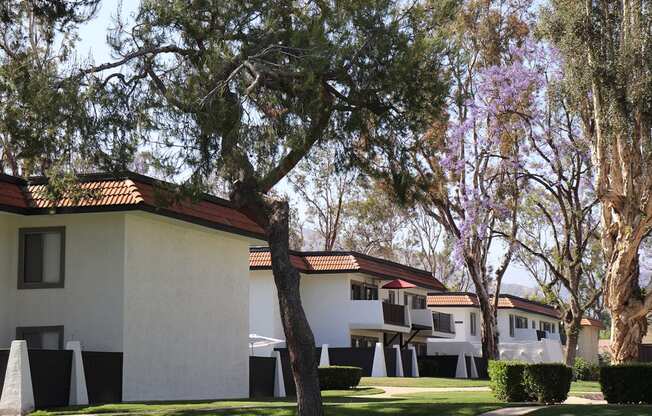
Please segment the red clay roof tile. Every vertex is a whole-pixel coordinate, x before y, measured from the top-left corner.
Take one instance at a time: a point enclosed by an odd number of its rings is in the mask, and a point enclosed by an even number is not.
[[[557,318],[559,318],[559,312],[553,307],[511,295],[504,294],[499,296],[498,309],[518,309]],[[439,307],[462,307],[469,306],[478,307],[479,303],[476,295],[472,293],[443,293],[441,294],[430,294],[427,300],[428,306]]]
[[[596,327],[600,329],[604,329],[606,328],[604,324],[601,320],[590,318],[582,318],[581,322],[581,326]]]
[[[146,211],[173,217],[226,231],[247,235],[264,240],[264,232],[257,224],[231,205],[229,201],[206,195],[197,201],[181,200],[168,205],[161,204],[157,192],[164,193],[157,187],[159,183],[153,179],[140,175],[128,173],[122,178],[113,177],[106,175],[89,175],[80,177],[79,189],[90,193],[79,198],[68,195],[55,202],[48,198],[46,184],[43,178],[36,179],[32,182],[27,182],[5,175],[0,175],[0,209],[11,210],[23,210],[23,213],[29,214],[51,209],[74,211],[76,208],[85,211],[113,209],[114,210],[141,209]]]
[[[444,286],[428,272],[393,262],[353,252],[295,252],[291,252],[291,262],[300,272],[308,274],[348,272],[357,272],[371,275],[387,279],[393,279],[400,278],[421,287],[437,290],[446,290]],[[251,248],[250,253],[250,270],[271,269],[271,256],[268,248]]]

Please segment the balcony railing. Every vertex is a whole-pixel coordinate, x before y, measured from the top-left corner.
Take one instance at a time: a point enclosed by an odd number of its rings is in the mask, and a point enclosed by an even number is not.
[[[453,317],[451,314],[447,314],[438,312],[433,312],[433,331],[448,333],[452,334],[455,333],[454,326]]]
[[[405,318],[405,309],[403,305],[398,305],[386,303],[383,303],[383,316],[385,324],[404,326],[406,325]]]

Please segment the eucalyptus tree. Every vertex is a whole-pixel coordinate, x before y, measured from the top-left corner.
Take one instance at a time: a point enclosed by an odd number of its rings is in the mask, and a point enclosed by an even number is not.
[[[573,87],[576,107],[581,111],[585,133],[591,139],[593,161],[596,172],[596,192],[602,206],[601,221],[602,228],[601,243],[605,259],[606,279],[604,288],[605,304],[611,315],[611,348],[613,361],[619,363],[638,359],[641,341],[647,330],[646,316],[652,309],[652,287],[642,288],[640,282],[639,250],[642,240],[652,231],[652,139],[652,32],[652,2],[644,0],[594,1],[551,0],[545,16],[546,34],[559,49],[564,59],[565,77]]]
[[[278,290],[280,311],[297,391],[298,413],[313,416],[322,414],[314,339],[302,306],[299,291],[300,275],[290,262],[288,248],[289,203],[271,191],[319,142],[364,140],[375,130],[397,134],[423,130],[428,120],[423,114],[439,113],[446,87],[439,74],[441,70],[440,43],[436,31],[440,20],[447,17],[440,7],[425,7],[424,3],[386,0],[362,1],[290,1],[268,0],[242,1],[227,0],[192,2],[178,0],[144,1],[140,6],[133,25],[118,23],[112,38],[116,60],[84,70],[83,74],[97,74],[104,85],[123,86],[125,90],[138,92],[141,113],[148,114],[149,147],[156,148],[162,162],[189,178],[185,184],[200,190],[206,178],[216,174],[229,184],[229,199],[263,228],[271,251],[273,276]]]

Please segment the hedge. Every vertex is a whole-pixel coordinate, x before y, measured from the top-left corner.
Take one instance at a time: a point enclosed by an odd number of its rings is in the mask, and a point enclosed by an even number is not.
[[[599,365],[592,363],[585,359],[581,357],[576,357],[573,367],[573,379],[576,381],[598,381],[599,377],[600,370]]]
[[[564,402],[567,399],[571,384],[573,373],[571,368],[561,363],[544,363],[540,364],[531,364],[526,366],[523,373],[523,382],[526,392],[540,403],[548,404]]]
[[[600,368],[600,384],[605,400],[609,403],[645,403],[652,404],[652,363],[630,363],[628,364],[605,366]]]
[[[523,384],[523,374],[527,364],[522,362],[512,361],[489,361],[488,367],[488,371],[490,379],[490,386],[496,398],[503,401],[510,402],[519,402],[528,401],[530,397]]]
[[[319,367],[318,372],[321,390],[343,390],[355,387],[359,384],[362,376],[362,370],[360,367],[346,366],[330,366],[328,367]]]

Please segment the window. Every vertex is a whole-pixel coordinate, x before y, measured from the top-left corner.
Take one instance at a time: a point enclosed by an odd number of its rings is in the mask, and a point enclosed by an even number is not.
[[[527,329],[528,327],[528,322],[527,318],[519,316],[516,316],[515,319],[515,328],[520,329]]]
[[[379,342],[377,338],[361,336],[351,336],[351,347],[354,348],[371,348],[375,347],[376,343]]]
[[[548,322],[540,321],[540,330],[543,331],[550,332],[552,331],[551,324]]]
[[[532,319],[531,325],[532,329],[536,329],[536,322],[533,320]]]
[[[393,291],[389,291],[388,303],[392,304],[396,304],[396,297],[394,292]]]
[[[57,350],[63,348],[64,326],[44,326],[40,327],[16,327],[16,339],[23,340],[27,340],[28,348],[33,349],[38,349]]]
[[[365,299],[368,300],[378,300],[378,288],[377,286],[365,285]]]
[[[476,313],[472,312],[470,314],[470,333],[472,336],[476,336],[477,334],[477,323],[476,321],[477,317]]]
[[[426,296],[418,295],[413,295],[412,298],[412,309],[427,309],[426,305],[427,301],[426,300]]]
[[[427,354],[427,343],[414,342],[410,344],[415,347],[415,349],[416,353],[419,357],[428,355]]]
[[[362,300],[363,298],[363,286],[359,284],[355,283],[351,283],[351,300]]]
[[[553,323],[551,325],[551,332],[554,333],[556,332],[556,325],[557,324]]]
[[[514,315],[509,315],[509,335],[510,337],[514,337],[515,333],[514,328]]]
[[[64,288],[65,228],[61,227],[53,227],[51,228],[27,228],[19,230],[19,250],[18,283],[18,289],[43,288]]]
[[[378,288],[374,286],[356,282],[351,282],[351,300],[378,300]]]

